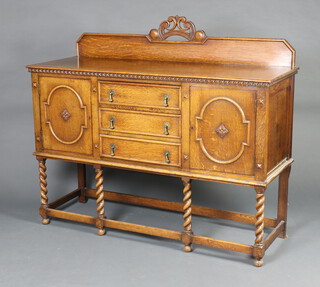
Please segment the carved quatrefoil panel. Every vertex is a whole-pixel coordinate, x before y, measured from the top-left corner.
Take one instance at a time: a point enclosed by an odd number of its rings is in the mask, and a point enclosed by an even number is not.
[[[245,150],[245,147],[249,147],[250,129],[250,121],[246,119],[245,112],[237,102],[232,99],[225,97],[215,97],[206,102],[201,109],[200,115],[196,117],[196,139],[199,143],[201,150],[208,159],[216,163],[223,164],[229,164],[235,162],[241,157]]]
[[[48,125],[51,133],[56,140],[64,144],[73,144],[80,140],[87,126],[87,109],[80,96],[72,87],[65,85],[59,85],[52,89],[45,103],[45,121]]]

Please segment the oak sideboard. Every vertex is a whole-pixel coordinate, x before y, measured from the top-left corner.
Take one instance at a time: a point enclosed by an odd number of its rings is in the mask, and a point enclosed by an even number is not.
[[[193,243],[240,252],[253,255],[255,266],[262,266],[264,253],[277,237],[286,238],[288,191],[288,182],[292,160],[292,136],[294,77],[298,70],[295,66],[295,52],[285,39],[227,38],[207,37],[204,31],[195,29],[195,25],[184,17],[174,16],[164,21],[147,35],[105,34],[84,33],[77,41],[77,56],[28,66],[31,73],[35,132],[35,155],[39,163],[39,171],[41,202],[40,211],[43,224],[48,224],[52,217],[96,225],[98,235],[105,235],[105,227],[168,238],[182,241],[186,252],[192,251]],[[178,177],[182,180],[182,199],[180,203],[108,191],[103,188],[103,166]],[[256,214],[248,214],[192,205],[191,179],[253,187],[256,200]],[[108,211],[104,207],[105,200],[179,212],[183,214],[184,223],[180,231],[169,230],[114,220],[108,217]],[[192,230],[192,215],[220,218],[255,225],[252,244],[244,244],[216,239],[194,234]],[[46,166],[46,159],[69,161],[77,164],[78,186],[74,191],[50,203],[48,197]],[[279,178],[277,217],[273,218],[264,217],[265,194],[268,184]],[[97,204],[96,217],[62,210],[60,206],[75,198],[84,204],[88,198],[95,198]],[[86,166],[93,166],[95,172],[96,188],[88,188],[86,181]],[[272,228],[271,233],[265,237],[264,226]]]

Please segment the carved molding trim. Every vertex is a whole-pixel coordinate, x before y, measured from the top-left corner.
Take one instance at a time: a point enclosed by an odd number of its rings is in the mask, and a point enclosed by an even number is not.
[[[84,132],[84,129],[88,128],[87,127],[87,108],[84,104],[79,94],[72,88],[66,85],[59,85],[52,89],[48,97],[47,102],[44,103],[45,107],[45,120],[46,122],[49,126],[50,131],[55,138],[60,142],[64,144],[73,144],[80,140]],[[76,138],[71,141],[66,141],[60,138],[55,132],[50,119],[48,117],[48,109],[50,108],[51,104],[51,98],[55,91],[61,88],[65,88],[71,90],[74,94],[78,100],[80,105],[80,109],[84,111],[84,123],[81,124],[81,130],[79,134]],[[71,117],[71,115],[65,108],[61,114],[62,118],[66,121]]]
[[[161,22],[158,29],[152,29],[147,37],[149,41],[163,41],[172,36],[180,36],[186,39],[191,42],[199,42],[201,43],[205,41],[206,37],[205,32],[201,30],[197,31],[193,22],[186,20],[186,17],[182,16],[181,17],[177,15],[178,16],[169,16],[167,20]]]
[[[244,151],[245,146],[249,147],[250,131],[250,126],[251,122],[250,121],[246,119],[244,111],[238,103],[231,99],[226,97],[217,97],[207,101],[207,102],[202,108],[200,112],[200,115],[196,117],[196,136],[197,134],[196,140],[199,141],[199,142],[201,149],[207,158],[212,161],[221,164],[229,164],[234,162],[239,159],[242,155]],[[247,125],[247,130],[246,139],[241,143],[241,147],[238,153],[235,157],[228,160],[220,160],[213,157],[208,151],[205,146],[202,138],[200,134],[199,133],[199,122],[203,121],[203,117],[206,109],[211,103],[218,101],[226,101],[235,106],[240,113],[242,118],[242,124]],[[218,133],[217,133],[219,137],[223,138],[224,136],[223,137]],[[218,128],[218,130],[221,126],[221,124]],[[230,131],[226,129],[228,132]]]
[[[191,83],[212,84],[227,85],[246,86],[255,87],[267,87],[275,83],[265,82],[248,81],[238,80],[230,80],[214,79],[198,78],[184,77],[162,76],[147,75],[139,74],[140,75],[134,74],[115,73],[101,72],[78,71],[68,70],[48,69],[30,68],[27,70],[30,72],[40,73],[61,74],[72,75],[89,76],[104,77],[111,78],[134,79],[150,80],[161,81],[184,82]]]

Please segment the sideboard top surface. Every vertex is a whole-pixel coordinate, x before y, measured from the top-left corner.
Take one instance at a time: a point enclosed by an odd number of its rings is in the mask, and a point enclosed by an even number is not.
[[[174,62],[155,62],[136,60],[128,60],[82,57],[75,57],[77,56],[63,59],[26,66],[30,69],[38,69],[39,72],[45,72],[51,68],[51,73],[55,72],[59,73],[60,70],[77,72],[82,71],[102,73],[115,73],[137,75],[150,75],[159,76],[182,77],[186,78],[190,77],[201,78],[231,80],[256,81],[270,83],[289,75],[296,73],[297,69],[291,69],[291,67],[273,66],[230,65],[222,64],[188,63]]]

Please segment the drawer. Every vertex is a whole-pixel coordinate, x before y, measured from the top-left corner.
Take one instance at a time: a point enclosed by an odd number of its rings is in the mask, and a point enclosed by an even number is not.
[[[148,135],[159,136],[163,137],[163,139],[172,137],[179,138],[180,136],[180,116],[161,115],[154,113],[130,112],[126,112],[117,110],[109,109],[101,109],[100,112],[101,130],[112,132],[121,132],[139,134]]]
[[[156,108],[161,108],[169,110],[173,109],[178,110],[180,109],[180,87],[169,86],[161,85],[153,85],[133,83],[126,83],[112,82],[101,81],[99,84],[99,99],[100,103],[112,105],[121,105],[140,106],[144,106]]]
[[[154,164],[158,164],[170,166],[180,166],[180,153],[181,145],[172,143],[166,143],[159,141],[143,140],[139,139],[135,139],[113,136],[106,136],[102,135],[100,139],[101,143],[101,157],[104,157],[118,159],[131,161],[135,161]]]

